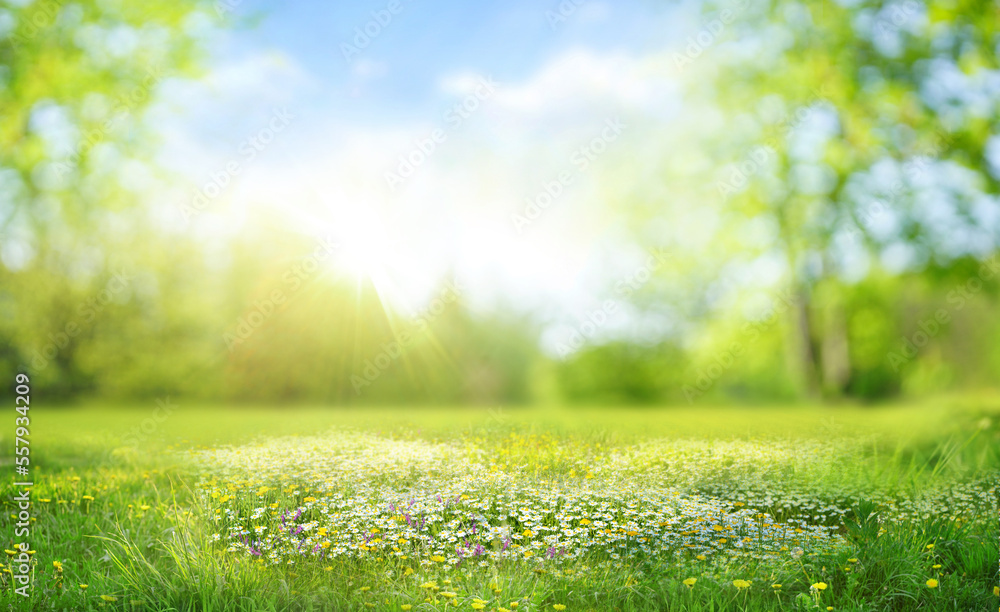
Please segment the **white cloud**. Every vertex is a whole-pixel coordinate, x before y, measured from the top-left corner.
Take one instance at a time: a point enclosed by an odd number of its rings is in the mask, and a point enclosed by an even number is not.
[[[657,62],[636,58],[621,52],[603,55],[584,48],[575,48],[555,57],[539,70],[531,79],[517,86],[502,88],[497,97],[499,104],[510,110],[532,115],[561,115],[587,109],[613,108],[623,111],[635,111],[652,110],[676,100],[675,82],[665,80],[662,65]]]
[[[603,54],[578,48],[552,58],[522,83],[498,83],[495,93],[484,98],[460,125],[451,125],[445,114],[404,125],[346,123],[331,115],[326,125],[311,124],[239,178],[230,193],[234,221],[258,204],[282,210],[307,233],[378,236],[380,265],[411,308],[430,297],[442,276],[455,272],[470,282],[470,300],[499,299],[534,307],[561,301],[568,312],[595,286],[595,249],[607,232],[610,213],[595,190],[604,164],[630,152],[624,137],[585,170],[574,169],[571,155],[600,134],[609,118],[656,116],[674,100],[673,87],[657,62],[620,53]],[[542,187],[570,169],[575,178],[542,214],[520,233],[512,219]],[[391,190],[384,177],[436,129],[447,135],[402,184]],[[456,72],[439,80],[442,108],[449,108],[476,90],[487,75]],[[249,91],[254,87],[252,64],[235,65],[215,79],[219,86]],[[375,64],[360,69],[368,75],[385,68]],[[641,139],[642,127],[633,123],[635,137]]]

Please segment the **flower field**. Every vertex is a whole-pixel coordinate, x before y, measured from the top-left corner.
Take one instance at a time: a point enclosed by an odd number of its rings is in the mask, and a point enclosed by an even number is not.
[[[475,410],[243,412],[216,410],[180,412],[140,446],[121,446],[121,433],[86,428],[72,411],[48,425],[50,448],[39,435],[44,476],[35,488],[34,609],[215,610],[983,610],[997,606],[997,488],[1000,412],[979,401],[932,407],[903,406],[876,410],[760,409],[705,411],[506,411],[499,419]],[[18,605],[4,580],[4,600]]]
[[[489,461],[486,449],[380,439],[376,436],[335,434],[324,438],[278,438],[263,445],[199,453],[208,469],[202,484],[211,519],[221,529],[211,539],[228,543],[227,552],[249,554],[273,565],[325,559],[383,557],[419,568],[440,566],[450,569],[525,560],[541,569],[587,560],[612,568],[627,560],[657,558],[670,554],[681,559],[746,557],[775,560],[791,547],[833,551],[839,542],[830,528],[793,518],[783,523],[745,503],[687,493],[645,470],[636,470],[616,453],[604,460],[590,459],[558,478],[528,477]],[[511,435],[509,443],[532,445],[547,442]],[[753,452],[753,446],[735,451]]]

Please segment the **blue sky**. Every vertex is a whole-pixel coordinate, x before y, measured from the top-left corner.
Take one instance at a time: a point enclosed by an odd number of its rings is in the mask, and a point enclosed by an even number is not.
[[[500,302],[556,319],[572,320],[601,305],[617,279],[642,267],[649,254],[627,245],[621,224],[608,209],[601,188],[604,175],[626,168],[639,175],[656,169],[638,167],[644,149],[670,140],[650,138],[679,115],[679,80],[671,52],[700,26],[689,7],[642,1],[563,3],[561,21],[559,2],[428,3],[404,0],[389,22],[376,28],[373,13],[388,9],[389,1],[354,3],[268,3],[245,0],[233,9],[240,27],[213,31],[208,73],[198,82],[173,82],[164,87],[162,109],[152,114],[164,137],[163,163],[191,179],[188,185],[158,195],[179,229],[213,238],[238,231],[261,208],[277,210],[305,233],[338,238],[343,246],[334,264],[374,280],[385,299],[401,310],[417,311],[440,290],[441,279],[454,274],[466,284],[468,301],[483,307]],[[359,29],[379,32],[349,60],[341,45],[354,43]],[[246,156],[247,140],[264,134],[269,143]],[[440,140],[426,156],[417,151],[434,137]],[[536,218],[529,206],[538,201],[549,202]],[[240,172],[226,179],[225,169],[234,163]],[[405,158],[420,162],[407,173]],[[267,134],[268,125],[281,125],[279,133]],[[204,205],[191,216],[192,201]]]
[[[431,3],[403,0],[388,20],[389,0],[359,3],[266,3],[244,0],[233,10],[240,27],[211,31],[212,51],[207,74],[198,82],[173,82],[164,88],[164,109],[154,115],[164,134],[163,162],[191,179],[184,188],[169,187],[157,195],[179,229],[213,240],[238,232],[263,209],[318,240],[333,236],[341,245],[331,265],[374,282],[387,304],[416,313],[435,296],[445,278],[457,276],[474,308],[500,303],[533,313],[550,324],[542,340],[552,346],[604,305],[621,281],[641,273],[650,255],[637,245],[635,221],[625,210],[631,197],[657,209],[640,231],[648,244],[668,244],[694,258],[713,261],[712,244],[726,211],[711,186],[665,184],[663,159],[683,160],[693,177],[726,170],[693,142],[720,124],[712,104],[684,104],[680,93],[712,69],[713,35],[700,55],[684,66],[675,60],[707,26],[694,5],[632,1]],[[774,283],[787,271],[786,259],[767,253],[731,273],[747,282]],[[623,303],[601,333],[641,335],[644,314]],[[888,270],[901,270],[917,262],[914,249],[905,245],[887,247],[880,257]],[[826,138],[821,113],[813,113],[793,134],[816,152],[815,138]],[[843,251],[859,255],[849,268],[862,278],[871,263],[851,242]],[[943,233],[963,250],[975,244],[958,230]],[[940,220],[943,198],[934,196],[926,207]],[[875,220],[895,232],[888,212]],[[345,59],[344,45],[358,45],[357,54]],[[202,203],[195,216],[185,212],[193,201]],[[368,28],[369,40],[356,41],[357,31]],[[265,145],[246,148],[263,137]]]
[[[311,1],[289,3],[245,2],[235,7],[234,14],[251,18],[257,25],[237,31],[220,51],[218,61],[232,61],[270,48],[292,57],[300,67],[316,80],[313,102],[350,118],[385,121],[418,117],[434,111],[441,102],[437,82],[444,75],[463,72],[489,74],[501,82],[527,79],[543,62],[570,47],[584,47],[600,52],[624,50],[639,54],[662,48],[671,40],[673,19],[666,3],[625,1],[617,3],[584,0],[579,4],[566,0],[561,14],[558,2],[446,2],[428,3],[417,0],[399,0],[400,9],[385,26],[373,24],[380,12],[384,21],[389,1],[342,3]],[[362,48],[354,45],[359,30],[366,30],[379,32]],[[361,52],[345,60],[343,44],[357,48]]]

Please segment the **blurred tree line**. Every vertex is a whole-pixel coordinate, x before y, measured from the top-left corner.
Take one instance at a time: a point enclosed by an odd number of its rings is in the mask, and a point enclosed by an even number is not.
[[[634,218],[636,242],[672,246],[676,257],[628,300],[636,309],[685,321],[663,336],[609,339],[556,358],[539,348],[544,322],[510,308],[474,308],[450,278],[420,313],[394,312],[374,290],[323,265],[325,246],[264,218],[222,246],[163,229],[134,186],[135,176],[158,173],[150,160],[156,144],[140,120],[160,80],[196,76],[211,6],[193,2],[63,3],[43,0],[0,11],[0,312],[0,371],[30,371],[37,391],[54,398],[93,396],[123,399],[172,395],[221,400],[362,403],[563,401],[600,404],[853,397],[867,399],[994,385],[1000,370],[998,177],[1000,172],[998,39],[999,9],[994,2],[771,2],[704,5],[708,42],[667,59],[681,73],[689,102],[702,109],[701,120],[685,122],[687,148],[655,158],[653,179],[636,182],[628,167],[603,177],[609,205]],[[700,252],[655,229],[657,218],[675,223],[693,210],[711,216],[712,233],[698,238],[710,247]],[[760,270],[775,271],[769,284],[754,284]],[[71,140],[60,140],[52,126],[70,126]]]

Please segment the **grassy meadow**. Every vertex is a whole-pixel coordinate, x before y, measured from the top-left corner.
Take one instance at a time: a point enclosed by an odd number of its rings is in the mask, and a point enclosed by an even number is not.
[[[813,407],[559,409],[470,408],[330,410],[179,406],[158,422],[140,407],[35,408],[32,412],[32,558],[35,592],[30,600],[13,597],[7,566],[0,584],[5,607],[44,610],[784,610],[985,610],[998,607],[996,477],[1000,470],[1000,402],[994,397],[950,397],[920,405]],[[4,483],[5,514],[14,513],[11,487]]]
[[[0,4],[0,374],[14,397],[0,430],[0,610],[219,612],[394,611],[429,612],[980,612],[1000,609],[1000,0],[534,1],[19,0]]]

